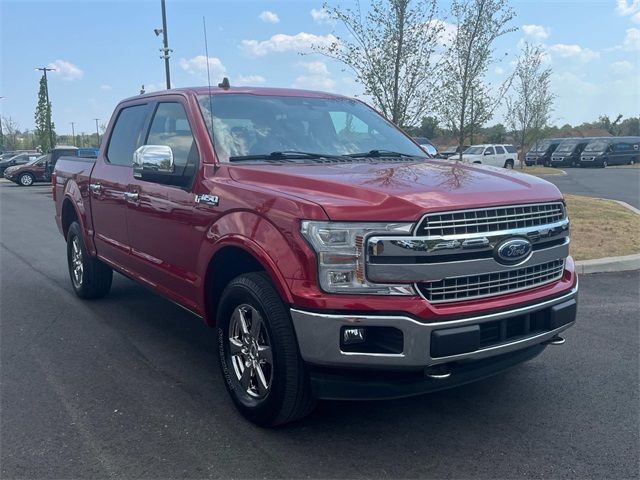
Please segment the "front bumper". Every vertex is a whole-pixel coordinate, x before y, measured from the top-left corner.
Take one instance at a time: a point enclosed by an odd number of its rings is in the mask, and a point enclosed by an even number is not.
[[[376,369],[410,369],[419,370],[430,366],[481,360],[514,352],[545,343],[575,323],[578,288],[577,282],[574,288],[561,296],[525,306],[483,315],[429,323],[423,323],[407,316],[397,315],[372,315],[316,313],[292,308],[291,314],[302,358],[307,363],[318,366]],[[358,347],[341,348],[341,337],[344,328],[381,327],[393,329],[401,332],[400,348],[396,352],[372,351],[358,351]]]

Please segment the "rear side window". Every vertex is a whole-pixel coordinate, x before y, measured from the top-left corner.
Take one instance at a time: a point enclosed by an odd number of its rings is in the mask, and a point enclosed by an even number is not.
[[[623,143],[619,143],[614,145],[613,150],[616,151],[623,152],[632,150],[632,146],[629,144]]]
[[[511,145],[506,145],[505,147],[507,152],[510,153],[517,153],[517,151],[515,147]]]
[[[496,151],[496,154],[504,154],[505,152],[504,148],[501,146],[497,146],[495,147]]]
[[[120,112],[113,129],[107,150],[107,158],[110,163],[118,165],[124,165],[131,166],[133,161],[133,153],[140,145],[141,134],[146,117],[147,109],[147,105],[143,104],[124,108]]]

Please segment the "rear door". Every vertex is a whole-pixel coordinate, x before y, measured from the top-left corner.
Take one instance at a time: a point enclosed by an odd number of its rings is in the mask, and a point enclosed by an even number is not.
[[[500,145],[495,145],[496,156],[495,157],[495,166],[499,167],[503,167],[505,165],[506,159],[506,151],[504,147]]]
[[[94,239],[98,255],[124,268],[128,265],[130,249],[126,215],[127,209],[125,194],[132,179],[132,171],[133,153],[141,144],[149,110],[149,103],[127,105],[120,110],[112,128],[105,152],[100,154],[93,169],[90,186],[92,215],[94,230]]]

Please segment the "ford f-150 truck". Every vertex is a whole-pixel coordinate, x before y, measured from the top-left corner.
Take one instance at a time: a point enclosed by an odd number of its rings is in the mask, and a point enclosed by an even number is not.
[[[575,322],[578,282],[569,249],[569,222],[563,198],[555,186],[538,178],[499,168],[434,160],[394,125],[359,100],[324,93],[285,89],[226,87],[169,90],[130,98],[119,103],[107,128],[97,160],[65,156],[58,161],[52,178],[58,228],[66,240],[70,281],[79,298],[100,298],[110,291],[113,270],[135,280],[194,313],[216,329],[221,370],[229,393],[241,413],[257,424],[271,426],[295,420],[310,412],[316,399],[380,399],[401,397],[452,387],[491,375],[541,354],[547,345],[564,343],[560,334]]]

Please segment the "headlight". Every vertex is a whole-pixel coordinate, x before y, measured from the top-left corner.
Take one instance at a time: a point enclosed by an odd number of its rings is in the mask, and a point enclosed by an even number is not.
[[[393,295],[416,295],[413,287],[409,285],[398,285],[376,284],[368,282],[365,277],[365,237],[370,234],[382,234],[386,233],[401,234],[409,234],[413,227],[412,223],[358,223],[303,221],[301,225],[301,233],[305,237],[317,254],[320,288],[329,293],[360,294]]]

